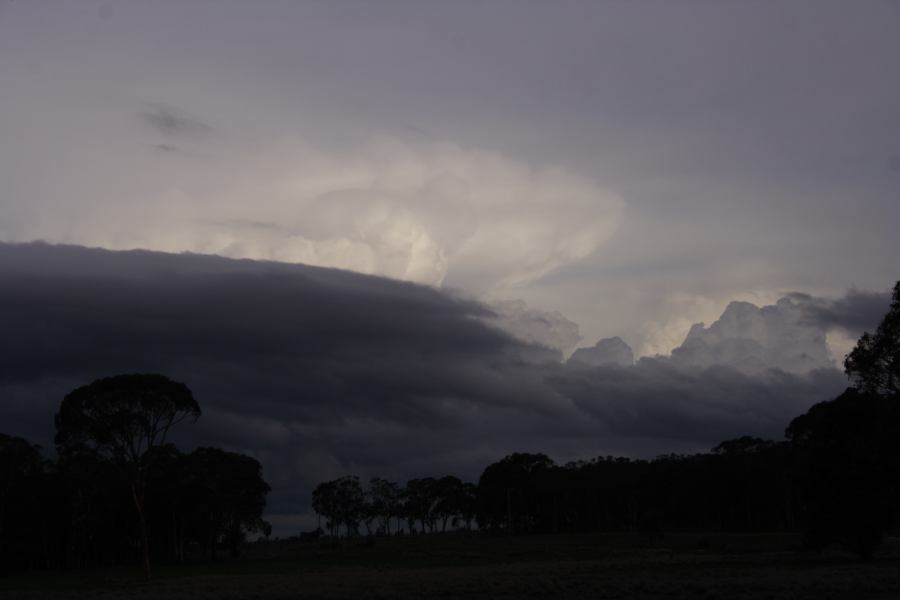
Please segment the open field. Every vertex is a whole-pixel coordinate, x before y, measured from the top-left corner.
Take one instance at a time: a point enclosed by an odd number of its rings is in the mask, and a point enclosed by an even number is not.
[[[797,538],[781,535],[720,535],[674,534],[653,545],[631,535],[555,535],[497,538],[458,534],[379,540],[375,543],[281,542],[251,545],[245,559],[211,564],[158,565],[154,581],[145,584],[137,571],[117,569],[74,573],[36,573],[0,581],[0,598],[155,599],[223,598],[228,599],[353,598],[554,597],[713,599],[900,599],[900,542],[892,540],[874,561],[865,564],[837,550],[812,553],[799,551]]]

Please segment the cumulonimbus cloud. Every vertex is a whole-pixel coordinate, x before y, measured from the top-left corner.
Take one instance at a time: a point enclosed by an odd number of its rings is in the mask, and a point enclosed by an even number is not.
[[[236,196],[227,203],[230,226],[219,221],[207,234],[225,237],[216,252],[230,256],[270,259],[341,268],[434,285],[445,283],[472,291],[519,285],[535,280],[555,268],[590,255],[615,231],[621,219],[622,199],[587,179],[558,168],[533,168],[492,152],[444,143],[403,141],[384,138],[368,142],[343,153],[325,153],[299,141],[275,150],[280,168],[263,176],[264,188],[254,201],[243,202]]]
[[[55,192],[40,195],[35,207],[17,207],[14,241],[42,240],[118,249],[140,248],[176,252],[184,251],[333,267],[436,286],[444,284],[478,294],[528,284],[559,267],[593,255],[618,227],[622,219],[623,199],[588,178],[555,166],[532,166],[491,151],[437,141],[379,138],[351,146],[325,149],[299,138],[274,142],[229,141],[226,133],[217,131],[214,141],[198,135],[211,127],[184,116],[172,107],[154,105],[140,116],[157,143],[136,145],[133,156],[113,159],[104,173],[79,173],[79,187],[66,191],[86,197],[74,215],[53,208],[58,204],[69,204],[74,198],[54,198]],[[171,139],[177,137],[178,151],[159,152],[160,145],[174,149]]]

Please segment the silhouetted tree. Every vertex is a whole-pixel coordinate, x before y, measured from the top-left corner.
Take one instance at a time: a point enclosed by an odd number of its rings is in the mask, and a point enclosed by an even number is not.
[[[896,399],[849,389],[836,399],[814,405],[807,413],[793,420],[785,433],[794,446],[796,471],[805,532],[811,545],[819,546],[835,541],[845,544],[868,559],[889,525],[892,509],[900,499],[900,406]]]
[[[442,532],[446,531],[447,524],[455,522],[461,513],[463,503],[464,485],[460,479],[454,476],[444,476],[434,482],[431,490],[432,494],[432,505],[431,512],[436,521],[440,521]]]
[[[272,532],[272,526],[270,522],[260,518],[256,526],[256,530],[258,530],[262,534],[267,542],[271,536]]]
[[[436,491],[437,480],[431,477],[413,479],[408,481],[404,491],[404,509],[409,522],[419,521],[422,526],[422,531],[434,532],[436,528],[436,515],[434,511],[437,499]]]
[[[552,506],[552,490],[543,484],[554,465],[553,461],[543,454],[514,453],[487,467],[480,477],[478,487],[479,508],[478,519],[480,527],[487,529],[520,532],[535,531],[542,522],[543,511]]]
[[[844,360],[845,371],[858,390],[870,394],[877,394],[887,396],[900,396],[900,280],[894,286],[891,305],[888,312],[882,320],[874,335],[866,331],[861,337],[855,347]]]
[[[850,545],[865,558],[870,557],[873,549],[881,539],[900,496],[900,392],[900,281],[894,287],[891,306],[874,334],[864,333],[845,361],[845,371],[855,386],[834,400],[817,404],[805,414],[793,420],[785,433],[794,445],[797,476],[802,497],[805,529],[809,542],[817,545],[834,540]]]
[[[145,575],[150,578],[150,559],[145,504],[148,463],[154,448],[164,444],[171,428],[182,421],[199,417],[200,408],[187,386],[156,374],[131,374],[104,378],[70,392],[63,400],[56,418],[56,444],[60,455],[94,454],[109,461],[125,473],[138,520]]]
[[[312,494],[312,506],[316,513],[325,517],[332,536],[337,536],[341,525],[345,526],[346,536],[359,535],[359,525],[366,511],[365,495],[356,476],[346,476],[332,481],[321,483],[315,488]]]
[[[238,557],[245,533],[259,530],[263,523],[261,519],[266,503],[266,496],[271,488],[262,477],[262,467],[257,460],[249,456],[225,451],[217,448],[206,447],[197,449],[185,457],[185,472],[184,485],[190,496],[189,507],[193,514],[192,521],[200,526],[204,545],[215,559],[215,544],[221,539],[229,546],[232,558]]]
[[[402,490],[397,483],[376,477],[370,480],[369,489],[367,493],[369,505],[371,506],[372,513],[380,519],[380,529],[387,534],[391,534],[391,519],[400,517],[402,512]]]
[[[458,506],[459,517],[465,524],[467,530],[471,530],[472,523],[475,519],[477,515],[477,487],[474,483],[465,482],[459,491]]]

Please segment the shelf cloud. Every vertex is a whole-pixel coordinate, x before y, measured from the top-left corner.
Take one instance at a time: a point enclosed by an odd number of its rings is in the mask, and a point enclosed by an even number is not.
[[[12,430],[47,445],[52,437],[52,418],[65,392],[105,374],[158,371],[189,384],[205,411],[195,427],[180,428],[184,445],[214,444],[252,454],[262,461],[273,487],[273,512],[298,515],[308,510],[309,490],[320,479],[351,473],[401,478],[444,470],[473,478],[484,465],[512,451],[543,451],[562,459],[611,454],[649,456],[666,451],[698,451],[740,434],[778,437],[790,419],[816,402],[836,395],[847,383],[834,367],[792,372],[776,367],[743,371],[734,364],[689,364],[664,357],[610,365],[564,360],[563,352],[540,342],[532,321],[567,334],[548,338],[571,342],[568,324],[513,303],[498,311],[485,304],[426,286],[333,269],[187,254],[176,255],[143,251],[120,252],[44,244],[0,245],[0,328],[0,419]]]

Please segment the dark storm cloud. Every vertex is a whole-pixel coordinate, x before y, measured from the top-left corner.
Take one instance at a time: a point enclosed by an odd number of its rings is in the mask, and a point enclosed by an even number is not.
[[[159,103],[148,103],[145,109],[138,114],[143,123],[144,123],[165,136],[178,137],[200,137],[209,133],[212,129],[209,125],[200,120],[185,114],[180,110],[170,105]],[[161,145],[169,149],[169,145]]]
[[[851,289],[842,297],[834,299],[821,298],[801,293],[790,294],[789,296],[804,307],[810,321],[825,328],[837,327],[845,330],[855,337],[859,336],[863,331],[873,331],[886,313],[889,307],[891,299],[891,291],[879,292],[870,292]]]
[[[341,378],[341,396],[355,397],[348,391],[382,381],[375,394],[391,394],[393,370],[419,364],[404,379],[411,392],[432,376],[430,365],[443,364],[447,354],[476,360],[486,355],[499,360],[510,348],[520,350],[509,337],[473,319],[488,313],[480,304],[452,299],[432,289],[334,270],[229,260],[203,256],[178,256],[144,252],[115,253],[71,247],[31,246],[4,246],[0,259],[4,285],[3,303],[7,348],[15,350],[0,367],[0,380],[17,380],[61,373],[77,373],[94,368],[161,367],[184,361],[289,361],[316,367],[302,374],[302,389],[318,397],[335,392],[323,381],[352,362],[354,369]],[[467,380],[446,383],[448,391],[466,391]]]
[[[779,436],[779,429],[811,405],[828,397],[830,391],[839,390],[847,384],[844,375],[833,369],[822,369],[799,376],[774,369],[759,375],[748,375],[730,367],[718,365],[700,369],[683,369],[665,358],[643,358],[632,368],[599,367],[591,368],[576,364],[570,365],[556,387],[593,417],[607,434],[668,440],[672,443],[705,441],[709,447],[717,440],[724,440],[739,431],[765,437]]]
[[[755,379],[726,368],[678,369],[665,360],[641,360],[635,367],[618,369],[563,365],[558,352],[521,342],[484,322],[493,315],[485,306],[431,288],[337,270],[194,255],[109,251],[67,246],[0,244],[0,420],[4,430],[46,444],[52,437],[52,418],[62,396],[75,386],[117,372],[161,372],[188,383],[205,410],[197,425],[180,429],[181,445],[211,444],[253,454],[261,460],[274,490],[269,506],[272,514],[296,514],[308,511],[309,491],[318,481],[348,473],[397,478],[450,472],[475,479],[483,466],[513,451],[543,451],[561,460],[622,453],[647,456],[665,451],[697,451],[744,433],[779,437],[788,421],[811,404],[837,394],[845,380],[836,370],[799,376],[774,371]]]

